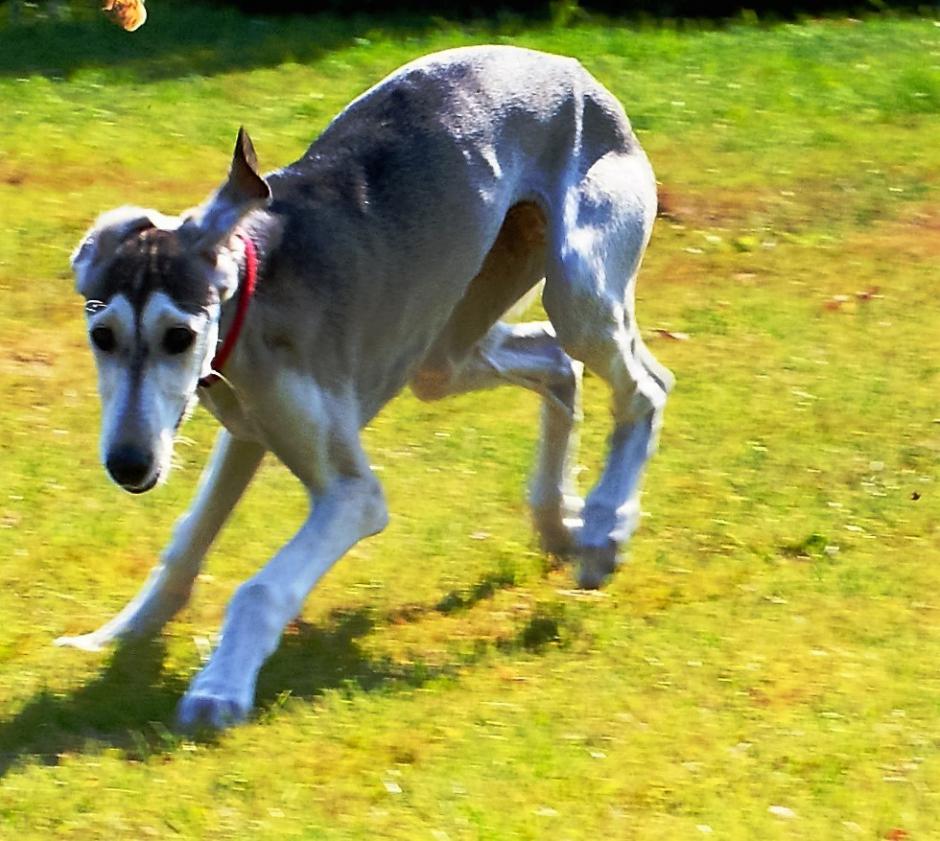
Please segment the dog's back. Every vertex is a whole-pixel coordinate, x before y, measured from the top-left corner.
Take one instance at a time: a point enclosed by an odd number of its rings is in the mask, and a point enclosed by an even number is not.
[[[450,49],[409,63],[354,100],[331,123],[300,160],[270,177],[274,194],[297,197],[314,180],[320,190],[329,186],[332,200],[346,203],[349,211],[379,218],[396,218],[401,224],[426,230],[426,212],[439,213],[443,191],[454,194],[465,206],[474,197],[489,220],[519,200],[536,199],[550,207],[558,192],[559,180],[582,173],[599,157],[611,151],[630,152],[639,150],[622,106],[576,60],[504,45]],[[446,220],[435,215],[435,226]]]
[[[318,300],[311,306],[295,298],[294,312],[318,312],[318,329],[332,330],[366,321],[372,328],[358,337],[336,336],[332,344],[345,347],[347,361],[372,354],[357,345],[358,338],[402,351],[386,373],[372,368],[363,376],[380,376],[388,386],[378,387],[380,402],[399,389],[420,350],[434,340],[489,254],[511,208],[524,202],[538,208],[550,235],[560,242],[572,225],[564,217],[569,194],[598,160],[611,154],[639,160],[642,189],[645,215],[651,219],[656,187],[622,106],[575,60],[505,45],[453,49],[409,63],[363,94],[338,115],[298,161],[268,176],[274,198],[270,210],[285,225],[277,256],[281,277],[266,277],[267,294],[274,295],[278,286],[312,289]],[[391,296],[407,311],[416,306],[422,315],[392,323],[380,316]],[[341,314],[353,310],[360,316],[352,323]],[[407,292],[401,288],[402,278],[408,278]]]

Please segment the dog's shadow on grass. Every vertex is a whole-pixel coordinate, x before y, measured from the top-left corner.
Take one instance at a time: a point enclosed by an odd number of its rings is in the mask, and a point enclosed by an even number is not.
[[[83,750],[86,744],[94,741],[131,751],[139,751],[159,738],[185,685],[183,677],[164,673],[165,645],[161,640],[123,645],[116,649],[104,670],[95,678],[73,691],[58,692],[45,688],[29,701],[14,717],[0,722],[0,779],[21,758],[32,757],[48,764],[56,764],[61,754]]]
[[[173,729],[175,709],[189,682],[189,676],[164,669],[167,648],[162,640],[124,644],[116,649],[101,674],[73,691],[42,690],[11,718],[0,722],[0,780],[19,759],[32,759],[55,765],[63,754],[116,747],[132,760],[177,750],[185,739]],[[367,660],[356,641],[374,627],[366,611],[339,612],[324,626],[294,625],[263,671],[258,689],[258,707],[261,712],[277,704],[284,695],[312,698],[331,688],[352,684],[369,690],[391,679],[409,679],[407,674],[396,673],[384,665]],[[196,738],[204,742],[214,741],[212,734],[199,734]]]
[[[65,754],[115,747],[132,760],[178,750],[186,739],[173,729],[174,712],[191,676],[165,669],[166,645],[161,639],[118,646],[100,675],[73,691],[42,690],[11,718],[0,721],[0,780],[20,759],[55,764]],[[406,663],[369,655],[362,644],[378,624],[373,610],[363,608],[335,610],[322,624],[292,623],[259,677],[256,699],[257,714],[262,718],[277,710],[285,697],[312,700],[332,689],[354,692],[371,692],[389,687],[413,688],[469,665],[466,654],[433,666],[416,661]],[[515,586],[512,576],[488,575],[466,591],[452,591],[435,604],[408,606],[380,618],[379,622],[418,622],[427,616],[466,610],[504,588]],[[558,626],[536,613],[522,626],[517,637],[505,641],[505,645],[536,649],[557,638]],[[482,640],[471,660],[486,656],[490,644]],[[213,734],[199,734],[199,741],[212,743]]]
[[[415,623],[433,615],[450,614],[471,609],[478,603],[492,598],[499,590],[516,586],[515,576],[512,572],[501,571],[485,575],[466,590],[452,590],[435,603],[400,606],[378,618],[367,608],[334,611],[326,628],[303,622],[291,624],[278,649],[265,665],[259,678],[255,702],[261,713],[277,705],[286,694],[310,700],[330,688],[344,688],[358,692],[369,692],[389,686],[408,688],[419,687],[432,679],[454,675],[458,669],[484,656],[488,649],[485,640],[470,648],[477,654],[456,656],[438,665],[419,661],[403,662],[367,655],[359,644],[377,625]],[[540,647],[541,642],[531,645],[531,630],[541,619],[534,616],[520,631],[517,638],[505,641],[507,646],[520,645],[530,649]]]
[[[372,632],[376,623],[371,610],[360,608],[355,610],[338,610],[331,614],[329,623],[324,626],[303,622],[292,623],[286,631],[276,652],[266,663],[260,674],[256,694],[256,708],[261,715],[279,704],[285,696],[312,700],[328,689],[343,688],[353,691],[372,691],[391,682],[407,686],[421,685],[429,675],[425,670],[371,657],[364,653],[360,642]]]

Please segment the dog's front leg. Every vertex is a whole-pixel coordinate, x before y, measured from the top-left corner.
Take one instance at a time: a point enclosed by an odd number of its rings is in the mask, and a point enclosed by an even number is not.
[[[312,512],[295,537],[258,573],[238,589],[229,606],[218,647],[205,667],[197,676],[178,707],[178,722],[184,729],[202,725],[219,728],[243,720],[252,709],[257,675],[264,661],[276,648],[286,624],[298,615],[309,592],[334,563],[359,540],[382,530],[388,520],[382,490],[366,464],[360,469],[331,477],[321,493],[312,493]]]
[[[177,522],[170,542],[142,589],[120,613],[94,632],[74,637],[60,637],[55,644],[95,651],[118,639],[153,635],[187,602],[205,554],[258,468],[265,451],[261,445],[236,439],[223,429],[219,435],[214,452],[200,482],[195,500],[189,511]]]

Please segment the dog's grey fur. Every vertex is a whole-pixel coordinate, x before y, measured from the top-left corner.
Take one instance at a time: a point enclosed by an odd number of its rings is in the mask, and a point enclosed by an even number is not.
[[[232,598],[218,648],[180,704],[181,723],[221,726],[244,717],[251,709],[257,672],[315,583],[352,544],[386,526],[383,495],[359,443],[359,430],[407,383],[422,400],[513,382],[543,395],[542,442],[529,492],[534,520],[546,550],[576,557],[582,586],[597,587],[614,568],[618,550],[637,524],[639,478],[655,441],[671,376],[645,348],[634,320],[633,285],[656,213],[655,180],[620,104],[574,60],[505,46],[450,50],[409,64],[348,105],[297,162],[261,178],[248,137],[240,132],[228,180],[201,207],[175,218],[135,207],[113,211],[99,219],[73,257],[78,289],[89,301],[89,329],[110,331],[107,347],[96,351],[103,404],[102,454],[111,474],[130,491],[145,491],[166,475],[173,434],[195,393],[225,427],[192,509],[179,523],[167,550],[142,592],[121,614],[96,632],[61,642],[92,649],[119,638],[156,632],[186,601],[204,554],[268,450],[278,456],[309,489],[312,513],[297,535]],[[575,491],[572,468],[582,362],[612,388],[614,427],[605,471],[583,507]],[[218,384],[196,389],[229,322],[244,263],[242,236],[250,236],[260,251],[259,285],[243,332]],[[499,319],[544,277],[543,302],[551,322],[513,325]],[[167,330],[191,330],[192,345],[173,354],[165,349]]]

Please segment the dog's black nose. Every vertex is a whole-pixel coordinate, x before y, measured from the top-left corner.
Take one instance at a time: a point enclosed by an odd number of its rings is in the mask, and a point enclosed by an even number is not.
[[[106,462],[106,468],[114,480],[123,487],[133,490],[142,486],[150,473],[153,461],[151,454],[133,445],[123,444],[114,448],[108,455]]]

